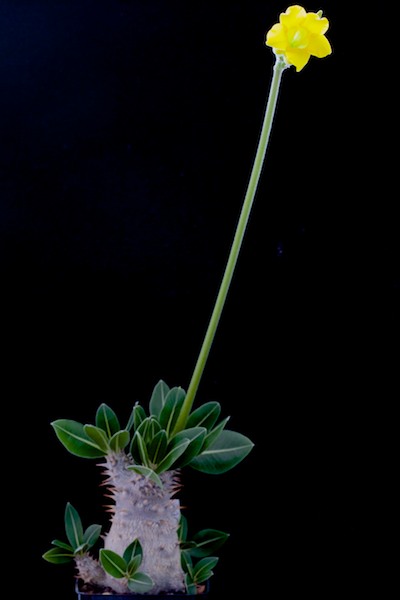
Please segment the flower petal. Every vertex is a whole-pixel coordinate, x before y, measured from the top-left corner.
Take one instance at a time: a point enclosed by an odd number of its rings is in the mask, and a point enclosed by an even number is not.
[[[329,22],[327,18],[323,17],[321,18],[318,14],[314,13],[307,13],[306,17],[303,24],[311,33],[319,35],[323,35],[328,30],[329,26]]]
[[[316,36],[311,36],[308,46],[308,51],[314,56],[319,58],[323,58],[327,56],[332,53],[332,49],[330,43],[326,37],[322,35]]]
[[[280,18],[280,22],[285,28],[289,28],[297,26],[303,21],[307,14],[304,8],[298,5],[293,5],[288,8],[285,13],[281,13]]]
[[[286,58],[288,62],[296,67],[296,71],[300,71],[306,65],[310,58],[310,53],[308,49],[303,50],[297,49],[290,50],[290,49],[285,52]]]
[[[287,36],[285,30],[281,24],[276,24],[268,31],[266,39],[266,43],[267,45],[280,50],[285,50],[288,44]]]

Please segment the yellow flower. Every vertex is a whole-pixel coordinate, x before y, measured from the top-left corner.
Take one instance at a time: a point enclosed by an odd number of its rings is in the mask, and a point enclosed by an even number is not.
[[[306,65],[309,60],[311,55],[322,58],[330,54],[332,51],[330,44],[324,33],[328,30],[329,24],[328,19],[324,17],[319,13],[307,13],[304,8],[298,5],[293,5],[288,8],[285,13],[280,13],[280,22],[274,25],[267,33],[266,44],[274,49],[277,54],[283,54],[286,59],[287,63],[295,66],[298,72]]]

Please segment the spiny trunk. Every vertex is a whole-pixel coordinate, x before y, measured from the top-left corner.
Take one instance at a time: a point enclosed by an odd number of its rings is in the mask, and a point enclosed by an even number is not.
[[[179,542],[177,533],[180,517],[180,501],[172,498],[178,489],[177,472],[164,472],[160,477],[163,483],[163,488],[126,468],[132,464],[124,453],[109,455],[105,465],[107,478],[106,483],[109,487],[114,504],[111,508],[112,514],[111,527],[105,538],[104,547],[122,555],[129,544],[136,538],[140,541],[143,551],[143,559],[139,570],[150,576],[155,583],[151,593],[184,591],[184,575],[181,565]],[[115,581],[119,589],[122,582]]]
[[[96,559],[86,553],[84,556],[75,556],[75,562],[77,570],[77,578],[83,581],[87,584],[89,584],[103,588],[110,588],[117,593],[124,593],[127,589],[126,580],[117,580],[105,572],[100,564]]]

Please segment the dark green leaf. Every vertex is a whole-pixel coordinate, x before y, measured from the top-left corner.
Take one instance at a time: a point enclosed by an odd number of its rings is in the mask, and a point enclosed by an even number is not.
[[[125,448],[129,444],[130,438],[130,432],[126,430],[122,430],[117,432],[111,437],[110,442],[110,448],[115,452],[119,452]]]
[[[133,408],[129,419],[126,428],[126,430],[131,431],[132,427],[135,431],[138,428],[141,423],[146,417],[146,413],[143,407],[141,406],[137,403]]]
[[[193,536],[193,542],[195,543],[195,547],[189,551],[192,556],[198,558],[209,556],[221,547],[225,543],[229,536],[229,534],[215,529],[204,529]]]
[[[184,453],[190,442],[191,441],[187,439],[185,439],[181,441],[180,440],[179,444],[171,448],[168,452],[163,460],[159,463],[155,469],[157,473],[161,473],[171,468],[175,461]]]
[[[73,553],[74,550],[71,545],[68,544],[57,539],[56,539],[52,541],[52,544],[70,552]]]
[[[176,434],[171,440],[171,444],[178,445],[182,439],[189,439],[190,442],[184,453],[175,462],[174,468],[181,468],[187,464],[200,453],[207,430],[203,427],[194,427],[192,428],[183,430]]]
[[[127,571],[127,576],[128,578],[132,578],[138,570],[142,561],[142,557],[137,555],[137,556],[132,557],[128,564]]]
[[[162,409],[165,403],[167,395],[170,390],[169,386],[161,379],[156,385],[153,391],[149,404],[150,414],[159,417]]]
[[[162,431],[161,426],[156,417],[150,417],[145,437],[146,445],[149,445],[160,431]]]
[[[143,420],[137,429],[136,428],[136,433],[140,433],[140,434],[144,441],[146,446],[151,443],[154,437],[158,434],[161,429],[161,427],[158,421],[155,417],[151,416]]]
[[[92,425],[86,424],[88,425],[84,425],[84,431],[96,444],[104,453],[108,453],[109,449],[108,439],[106,433],[100,428]]]
[[[183,551],[181,553],[181,565],[184,572],[189,574],[192,578],[193,576],[193,562],[189,552]]]
[[[126,576],[127,572],[127,565],[124,559],[116,553],[114,551],[102,548],[100,551],[100,561],[105,571],[115,578],[121,578]]]
[[[166,430],[168,436],[173,430],[179,416],[180,411],[186,395],[185,391],[179,387],[173,387],[168,393],[159,417],[159,421],[162,429]]]
[[[181,550],[184,550],[190,552],[191,549],[196,547],[196,546],[195,542],[191,541],[187,541],[185,542],[181,542],[181,545],[180,543]]]
[[[168,443],[167,436],[165,430],[160,430],[154,437],[148,446],[148,452],[150,460],[152,464],[157,465],[165,456],[166,451]]]
[[[193,580],[192,576],[188,573],[186,573],[185,578],[185,582],[187,594],[192,595],[196,595],[197,593],[197,589],[196,585]]]
[[[83,541],[86,545],[87,543],[88,548],[92,547],[96,543],[100,536],[102,527],[100,527],[102,526],[97,524],[93,524],[88,527],[84,533],[83,537]]]
[[[188,528],[188,524],[186,516],[181,513],[178,529],[178,537],[180,542],[183,542],[187,540]]]
[[[81,554],[81,555],[87,552],[88,550],[88,545],[85,543],[82,544],[76,548],[75,547],[74,554],[76,555]]]
[[[66,550],[56,547],[44,553],[42,557],[47,561],[54,564],[61,564],[71,562],[74,558],[74,554]]]
[[[104,431],[108,439],[109,439],[117,432],[121,429],[117,416],[113,410],[109,406],[104,403],[102,403],[99,407],[96,414],[96,426]]]
[[[203,451],[210,447],[219,436],[225,427],[226,423],[229,421],[230,417],[227,417],[222,421],[214,428],[209,431],[206,436],[203,443],[202,451]]]
[[[82,523],[79,515],[76,509],[68,502],[66,506],[65,513],[65,529],[68,541],[69,541],[74,551],[82,544],[84,543],[83,536],[83,532]]]
[[[230,430],[223,430],[212,445],[193,460],[191,461],[190,466],[205,473],[212,474],[221,474],[231,469],[244,459],[249,453],[254,445],[248,438],[241,434]]]
[[[150,468],[150,463],[145,443],[140,433],[137,430],[132,441],[132,447],[138,450],[134,453],[134,459],[138,455],[139,459],[138,462],[140,461],[143,465]]]
[[[143,552],[142,547],[139,540],[137,539],[136,539],[132,542],[131,542],[124,552],[123,557],[127,564],[136,556],[140,557],[140,561],[142,558]]]
[[[68,451],[77,456],[85,458],[97,458],[102,457],[106,454],[85,432],[82,424],[72,420],[60,419],[51,423],[55,431],[58,438]]]
[[[128,586],[130,590],[136,593],[140,594],[148,592],[153,587],[154,583],[152,579],[147,575],[141,572],[136,572],[128,581]]]
[[[193,577],[194,581],[198,584],[203,582],[210,578],[213,574],[212,570],[217,563],[219,559],[216,557],[209,557],[201,559],[196,565],[195,564]]]
[[[196,427],[205,427],[208,431],[213,427],[219,416],[221,411],[221,407],[219,403],[214,401],[206,403],[202,405],[190,414],[186,426],[187,428]]]

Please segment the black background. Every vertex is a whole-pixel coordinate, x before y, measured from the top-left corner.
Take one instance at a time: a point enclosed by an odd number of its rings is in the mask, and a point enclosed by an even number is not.
[[[19,595],[34,585],[40,598],[73,599],[73,567],[49,565],[41,557],[53,538],[63,538],[63,510],[68,500],[79,509],[85,524],[104,521],[98,469],[93,463],[68,455],[56,440],[49,422],[60,417],[91,423],[98,405],[105,401],[126,420],[135,401],[147,402],[158,379],[187,388],[219,285],[250,172],[271,77],[273,54],[264,44],[265,35],[288,3],[263,1],[199,2],[144,0],[0,1],[1,199],[0,203],[4,397],[4,458],[11,481],[6,488],[7,562]],[[182,498],[192,531],[210,526],[231,532],[212,581],[212,598],[226,598],[229,594],[285,598],[300,592],[316,599],[386,584],[393,566],[387,549],[392,537],[393,423],[398,390],[398,232],[394,194],[387,175],[391,167],[388,148],[390,106],[376,86],[378,50],[367,48],[368,66],[354,54],[354,30],[364,25],[348,7],[326,0],[322,7],[331,24],[328,35],[335,52],[323,60],[312,59],[302,72],[285,71],[265,168],[230,293],[198,394],[198,401],[219,400],[231,426],[256,442],[251,455],[231,472],[217,478],[184,471]]]

